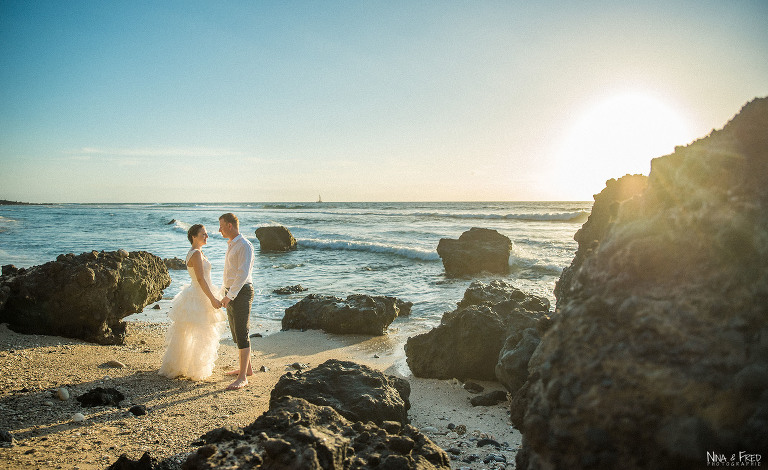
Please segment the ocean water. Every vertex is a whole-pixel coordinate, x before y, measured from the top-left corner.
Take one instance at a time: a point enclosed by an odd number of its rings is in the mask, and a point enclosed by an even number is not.
[[[390,295],[414,303],[411,316],[397,319],[390,330],[407,336],[425,331],[438,324],[443,313],[453,309],[473,279],[487,281],[501,277],[527,292],[548,298],[554,306],[553,288],[564,267],[569,265],[578,246],[572,237],[586,220],[591,209],[592,202],[464,202],[426,203],[322,203],[131,204],[67,204],[31,206],[0,206],[0,264],[28,267],[45,263],[64,253],[80,253],[88,251],[145,250],[164,258],[184,258],[189,248],[185,232],[193,223],[205,224],[211,238],[203,249],[213,265],[212,279],[220,284],[226,241],[218,232],[218,216],[225,212],[234,212],[241,220],[241,232],[255,245],[256,257],[253,275],[255,292],[252,314],[253,330],[268,334],[277,331],[285,310],[310,293],[343,297],[353,294]],[[513,248],[508,275],[483,275],[472,278],[447,278],[436,250],[440,238],[457,238],[472,227],[493,228],[513,240]],[[266,225],[284,225],[298,241],[298,250],[286,253],[259,253],[255,229]],[[165,290],[159,311],[148,306],[142,313],[127,318],[167,322],[167,308],[172,298],[189,279],[187,271],[171,271],[172,285]],[[273,289],[300,283],[308,291],[287,296],[274,294]]]

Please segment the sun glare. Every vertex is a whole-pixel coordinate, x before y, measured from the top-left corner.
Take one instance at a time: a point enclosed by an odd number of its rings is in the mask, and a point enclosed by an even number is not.
[[[620,177],[626,174],[649,174],[651,159],[673,152],[676,145],[686,145],[691,139],[690,126],[678,111],[649,94],[643,93],[627,93],[614,96],[596,104],[576,116],[572,126],[562,139],[557,158],[561,189],[574,199],[589,198],[603,189],[606,180]]]

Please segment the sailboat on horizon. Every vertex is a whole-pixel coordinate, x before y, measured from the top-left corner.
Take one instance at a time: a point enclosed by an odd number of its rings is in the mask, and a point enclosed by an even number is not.
[[[321,197],[322,196],[318,195],[318,201],[317,199],[316,203],[321,203],[323,202]]]

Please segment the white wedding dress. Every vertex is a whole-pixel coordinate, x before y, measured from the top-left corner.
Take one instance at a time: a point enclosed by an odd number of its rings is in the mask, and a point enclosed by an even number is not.
[[[190,249],[186,258],[188,272],[191,278],[191,285],[185,285],[173,299],[169,317],[172,321],[165,338],[166,348],[158,374],[171,378],[182,376],[195,380],[205,379],[211,375],[218,352],[219,341],[226,326],[226,315],[222,309],[214,309],[197,280],[193,268],[188,265],[190,258],[197,249]],[[215,296],[223,297],[223,291],[211,283],[211,264],[201,251],[204,277]]]

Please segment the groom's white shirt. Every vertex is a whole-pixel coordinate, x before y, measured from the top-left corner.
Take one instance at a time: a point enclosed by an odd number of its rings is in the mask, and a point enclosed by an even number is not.
[[[248,283],[252,283],[252,269],[254,262],[254,249],[252,244],[239,233],[236,237],[228,241],[228,245],[225,257],[223,276],[223,285],[228,288],[228,292],[226,296],[231,300],[235,299],[244,284]]]

